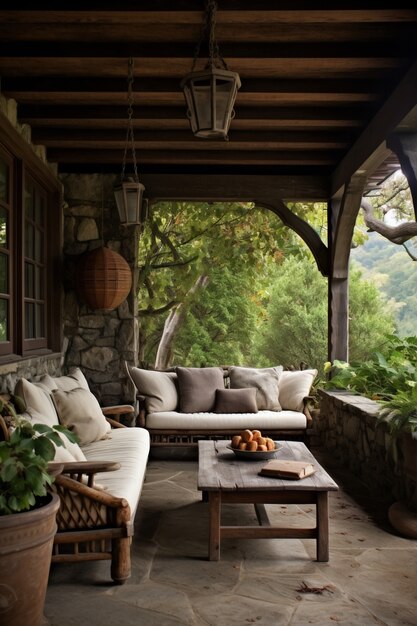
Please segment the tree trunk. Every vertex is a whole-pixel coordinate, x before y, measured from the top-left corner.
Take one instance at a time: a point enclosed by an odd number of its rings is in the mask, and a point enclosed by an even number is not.
[[[171,310],[165,321],[162,336],[159,344],[155,361],[155,369],[160,370],[168,368],[171,364],[172,352],[172,348],[175,338],[184,322],[187,311],[187,307],[192,297],[197,291],[206,287],[210,278],[206,275],[200,275],[187,293],[186,299]]]

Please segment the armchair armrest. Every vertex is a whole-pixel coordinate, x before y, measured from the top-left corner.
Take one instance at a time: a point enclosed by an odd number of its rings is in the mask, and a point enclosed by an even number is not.
[[[93,488],[95,474],[102,472],[115,471],[120,469],[120,463],[111,461],[75,461],[77,462],[61,463],[48,463],[48,469],[51,473],[58,472],[58,475],[69,475],[70,478],[84,485],[83,476],[88,476],[87,486]]]
[[[124,405],[117,405],[113,406],[101,407],[102,412],[106,417],[111,425],[115,428],[115,422],[120,423],[120,417],[123,415],[128,415],[132,416],[131,423],[133,423],[133,417],[135,413],[135,408],[131,405],[126,404]]]

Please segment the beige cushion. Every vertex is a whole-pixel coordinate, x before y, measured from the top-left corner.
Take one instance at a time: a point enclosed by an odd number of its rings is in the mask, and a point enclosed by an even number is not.
[[[58,388],[54,380],[49,374],[45,375],[39,380],[39,384],[44,388],[49,389],[47,390],[51,391]]]
[[[69,391],[56,390],[52,392],[52,397],[61,423],[69,428],[72,432],[76,434],[81,445],[93,442],[106,437],[111,429],[102,412],[99,403],[93,394],[85,389],[81,388],[76,388]]]
[[[193,368],[177,367],[176,371],[178,379],[180,408],[180,412],[191,413],[205,411],[212,411],[215,404],[217,389],[224,389],[224,378],[222,368],[217,367]]]
[[[35,413],[43,416],[45,424],[51,426],[59,424],[58,416],[49,394],[48,389],[41,384],[32,383],[21,377],[16,384],[14,393],[22,398],[26,406],[26,409],[29,414]]]
[[[315,378],[316,378],[318,371],[315,369],[308,369],[310,370],[288,371],[283,371],[280,378],[279,385],[279,400],[283,409],[298,411],[303,411],[303,399],[308,396]]]
[[[82,388],[89,391],[89,386],[87,381],[82,371],[78,368],[72,368],[67,376],[63,376],[57,377],[52,379],[55,384],[55,388],[65,391],[70,391],[76,388]]]
[[[251,368],[235,366],[229,367],[230,386],[232,389],[254,387],[257,391],[257,406],[259,410],[267,410],[278,411],[282,409],[279,400],[279,382],[283,367],[279,366],[268,368]]]
[[[78,461],[86,461],[86,457],[78,444],[72,442],[63,434],[57,433],[61,439],[64,445],[62,446],[57,446],[53,444],[56,451],[54,461],[64,463]],[[33,424],[44,424],[49,426],[53,426],[47,418],[43,417],[45,416],[32,409],[30,413],[28,411],[25,415]]]
[[[145,396],[146,409],[148,412],[171,411],[176,409],[178,404],[178,393],[175,383],[176,375],[174,372],[170,373],[142,369],[127,365],[128,372],[132,381],[140,394]]]
[[[228,414],[206,413],[197,413],[161,412],[148,415],[146,424],[148,429],[159,429],[163,431],[172,430],[182,430],[186,433],[193,431],[199,431],[204,435],[217,429],[226,430],[231,434],[237,434],[244,429],[260,429],[266,436],[270,431],[290,429],[305,430],[307,422],[304,413],[292,411],[269,411],[265,410],[254,413],[232,413]]]
[[[257,390],[254,388],[243,388],[239,389],[216,389],[216,402],[214,410],[215,413],[255,413],[258,411],[256,397]]]

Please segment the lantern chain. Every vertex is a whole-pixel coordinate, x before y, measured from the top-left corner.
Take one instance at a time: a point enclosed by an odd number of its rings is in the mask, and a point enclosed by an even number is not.
[[[128,149],[130,144],[133,159],[134,177],[135,182],[139,182],[137,167],[136,154],[134,141],[133,116],[133,97],[134,67],[133,57],[130,57],[128,64],[128,76],[127,80],[128,84],[128,107],[127,111],[128,115],[128,120],[125,145],[122,167],[122,173],[121,178],[123,182],[125,177],[125,173],[127,154]]]
[[[217,4],[215,0],[207,0],[206,4],[204,21],[202,25],[199,40],[196,46],[191,71],[193,72],[196,66],[197,60],[200,54],[201,45],[204,39],[208,39],[209,56],[206,68],[211,68],[220,66],[227,70],[228,68],[226,63],[220,53],[219,46],[215,37],[215,31],[217,12]]]

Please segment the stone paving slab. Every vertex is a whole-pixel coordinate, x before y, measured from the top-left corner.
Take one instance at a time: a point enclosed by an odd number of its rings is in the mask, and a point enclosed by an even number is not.
[[[48,626],[129,626],[251,626],[302,626],[312,624],[339,624],[357,626],[417,626],[417,542],[399,537],[390,528],[384,511],[378,510],[378,503],[363,486],[333,464],[321,450],[319,459],[342,489],[330,494],[330,562],[321,564],[315,561],[315,542],[311,540],[282,539],[226,540],[222,542],[221,561],[207,561],[208,529],[208,504],[203,502],[197,487],[197,465],[196,461],[150,460],[143,492],[135,521],[135,534],[132,547],[132,576],[124,586],[114,586],[111,582],[109,561],[78,564],[56,564],[52,567],[45,611]],[[315,525],[315,510],[312,506],[266,505],[272,523]],[[224,522],[257,523],[251,505],[226,505],[224,509]]]

